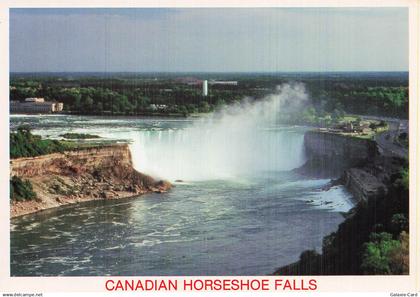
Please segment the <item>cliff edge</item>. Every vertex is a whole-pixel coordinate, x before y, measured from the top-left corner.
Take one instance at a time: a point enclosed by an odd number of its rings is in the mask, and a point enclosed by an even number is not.
[[[308,161],[301,167],[295,170],[300,174],[324,178],[328,178],[339,177],[344,170],[362,165],[376,157],[378,153],[374,140],[358,138],[319,130],[312,131],[307,131],[304,136],[304,146]]]
[[[345,215],[346,219],[339,225],[338,230],[324,237],[322,245],[322,254],[315,250],[304,251],[297,262],[278,268],[273,274],[278,275],[349,275],[372,274],[408,274],[408,250],[403,247],[407,246],[409,209],[408,176],[408,156],[399,157],[394,154],[387,154],[379,149],[376,141],[321,131],[310,131],[305,134],[305,148],[308,160],[306,164],[295,170],[299,173],[310,176],[340,178],[333,180],[331,184],[342,184],[352,193],[356,201],[356,206]],[[370,252],[379,250],[378,246],[394,243],[394,250],[388,254],[382,255],[380,261],[374,257],[379,254]]]
[[[365,202],[372,198],[386,194],[388,185],[393,175],[398,174],[406,160],[398,157],[387,155],[381,153],[375,140],[348,136],[344,135],[317,130],[305,132],[304,143],[306,155],[309,160],[301,167],[294,170],[303,175],[320,178],[333,178],[335,184],[343,184],[354,196],[357,202]]]
[[[108,199],[115,199],[139,195],[150,192],[163,192],[171,189],[171,183],[164,181],[158,181],[147,175],[138,172],[133,168],[130,150],[127,144],[101,146],[60,153],[55,153],[34,157],[11,159],[10,164],[10,177],[17,177],[30,182],[37,197],[37,199],[21,201],[11,200],[10,216],[14,217],[57,206],[91,200]]]

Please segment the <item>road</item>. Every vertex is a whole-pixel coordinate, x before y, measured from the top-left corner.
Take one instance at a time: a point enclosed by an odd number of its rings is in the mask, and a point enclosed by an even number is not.
[[[374,139],[377,143],[378,147],[380,153],[387,156],[392,156],[401,158],[408,159],[408,149],[402,146],[395,142],[395,141],[401,133],[408,133],[409,121],[403,119],[383,117],[371,116],[359,116],[363,119],[368,120],[381,120],[387,122],[390,128],[386,131],[375,135]]]

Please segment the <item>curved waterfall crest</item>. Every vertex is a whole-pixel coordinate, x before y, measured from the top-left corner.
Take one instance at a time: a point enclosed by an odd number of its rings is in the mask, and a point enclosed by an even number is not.
[[[264,171],[290,170],[303,164],[303,134],[297,132],[289,127],[279,126],[277,121],[282,114],[295,111],[302,107],[306,102],[308,97],[303,84],[285,84],[278,87],[275,93],[257,101],[247,98],[235,104],[227,106],[209,117],[198,120],[189,127],[177,130],[141,131],[139,136],[135,138],[131,146],[134,164],[135,168],[153,176],[170,180],[203,180],[236,178],[244,174],[257,174]]]

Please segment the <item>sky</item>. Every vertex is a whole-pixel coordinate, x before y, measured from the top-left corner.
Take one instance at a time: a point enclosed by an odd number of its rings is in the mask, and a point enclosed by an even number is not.
[[[42,8],[32,9],[10,9],[10,72],[209,72],[275,72],[326,71],[408,71],[408,10],[404,8],[178,8],[127,8],[123,9],[107,8],[54,9]]]

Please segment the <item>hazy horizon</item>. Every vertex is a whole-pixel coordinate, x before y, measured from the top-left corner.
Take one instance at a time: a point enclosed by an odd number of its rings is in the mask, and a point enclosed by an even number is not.
[[[10,73],[17,73],[186,73],[315,73],[342,72],[408,72],[408,10],[404,8],[182,8],[124,8],[36,8],[11,8],[10,13]]]
[[[10,71],[10,73],[141,73],[147,74],[150,73],[166,73],[170,74],[175,73],[228,73],[226,74],[233,73],[238,73],[251,74],[256,73],[256,74],[260,73],[264,74],[265,73],[269,74],[270,73],[287,74],[292,73],[290,74],[297,73],[397,73],[410,72],[407,70],[379,70],[381,71],[374,70],[370,70],[354,71],[350,70],[336,71],[222,71],[162,71],[103,71],[92,71],[86,70],[88,71]]]
[[[367,70],[363,71],[293,71],[285,72],[279,71],[275,72],[263,71],[244,71],[240,72],[230,71],[223,72],[209,71],[169,71],[165,72],[161,71],[145,71],[141,72],[127,71],[110,71],[106,72],[100,71],[10,71],[9,74],[14,75],[46,74],[67,75],[72,74],[81,75],[85,74],[90,75],[107,75],[111,74],[132,75],[201,75],[205,74],[214,75],[285,75],[292,75],[296,74],[303,75],[317,75],[315,74],[325,75],[332,74],[330,75],[339,74],[387,74],[407,74],[410,72],[408,70],[394,71],[374,71]]]

